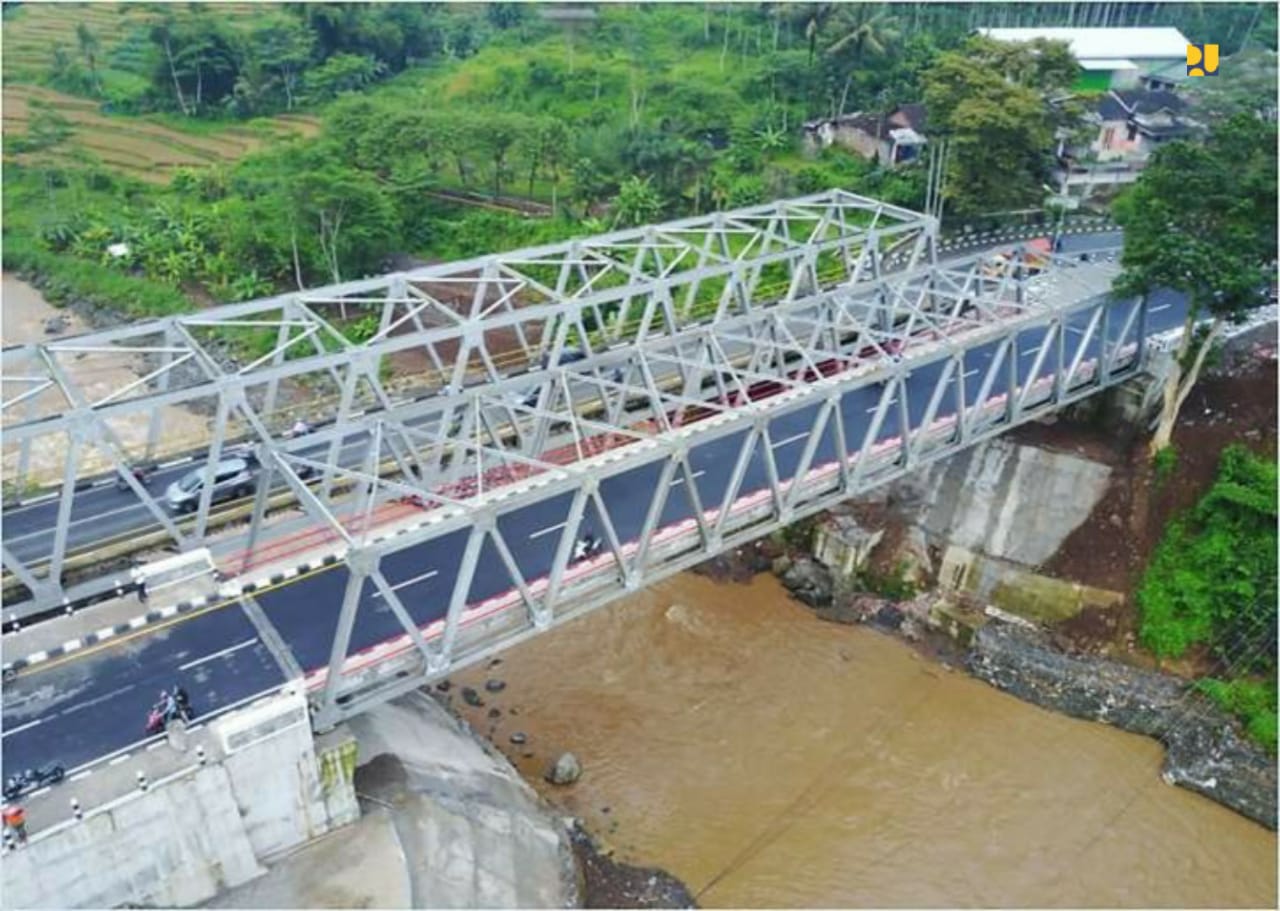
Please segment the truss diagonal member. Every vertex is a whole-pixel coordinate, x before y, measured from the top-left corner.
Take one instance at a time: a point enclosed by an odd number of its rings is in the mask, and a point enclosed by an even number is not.
[[[4,567],[10,571],[28,590],[34,598],[42,591],[51,586],[56,586],[56,578],[51,576],[48,581],[38,579],[25,564],[12,553],[9,547],[5,545],[0,548],[0,553]]]
[[[21,393],[13,398],[0,403],[0,413],[7,409],[42,393],[46,390],[56,385],[55,380],[45,377],[0,377],[0,386],[4,383],[26,383],[31,384],[33,388]]]
[[[378,594],[387,605],[418,651],[422,655],[425,667],[430,664],[432,653],[418,625],[413,619],[404,604],[379,567],[370,572],[369,577],[373,582]]]

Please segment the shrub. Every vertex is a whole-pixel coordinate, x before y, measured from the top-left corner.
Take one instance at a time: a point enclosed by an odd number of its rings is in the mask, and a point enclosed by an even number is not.
[[[1210,678],[1202,680],[1197,684],[1197,688],[1225,710],[1240,719],[1251,736],[1275,755],[1277,748],[1277,713],[1280,708],[1278,704],[1276,679],[1272,677],[1266,681],[1243,679],[1228,681]]]

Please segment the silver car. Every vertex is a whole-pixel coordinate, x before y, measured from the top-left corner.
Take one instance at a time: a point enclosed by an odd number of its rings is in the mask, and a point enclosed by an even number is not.
[[[211,502],[217,502],[249,495],[255,488],[255,480],[247,461],[241,457],[219,461],[216,470]],[[177,514],[195,510],[200,502],[208,465],[204,465],[188,473],[168,486],[165,493],[165,499],[167,506]]]

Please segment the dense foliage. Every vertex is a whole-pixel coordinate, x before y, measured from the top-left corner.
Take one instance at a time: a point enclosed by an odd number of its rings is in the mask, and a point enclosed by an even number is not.
[[[1143,642],[1160,657],[1180,657],[1195,645],[1209,648],[1219,664],[1221,681],[1206,686],[1206,691],[1243,716],[1255,733],[1265,732],[1269,714],[1271,746],[1275,740],[1277,609],[1277,465],[1274,457],[1257,456],[1236,445],[1224,450],[1215,484],[1191,511],[1170,524],[1143,579],[1137,596],[1142,613],[1140,634]]]
[[[1169,444],[1175,420],[1223,326],[1266,301],[1266,287],[1274,275],[1277,250],[1277,125],[1242,112],[1215,126],[1205,142],[1177,141],[1158,149],[1135,185],[1116,202],[1113,213],[1125,231],[1122,273],[1116,286],[1120,294],[1145,295],[1162,286],[1186,292],[1190,302],[1176,364],[1167,376],[1161,413],[1151,445],[1153,455]],[[1192,331],[1204,319],[1212,320],[1206,331]]]
[[[378,272],[392,254],[457,257],[839,187],[919,209],[925,201],[925,167],[884,168],[838,149],[802,152],[799,127],[809,118],[928,100],[938,135],[951,141],[950,212],[969,213],[1038,203],[1051,137],[1068,111],[1047,101],[1075,72],[1062,47],[1010,48],[967,39],[977,25],[1181,24],[1191,31],[1210,29],[1228,51],[1234,42],[1274,42],[1274,14],[1240,3],[1186,11],[1158,4],[1046,4],[611,4],[575,7],[576,19],[529,4],[165,4],[120,6],[116,35],[99,15],[69,31],[36,77],[62,89],[100,99],[111,113],[145,112],[187,132],[213,134],[221,120],[305,109],[319,114],[320,134],[312,139],[276,142],[237,163],[179,172],[168,187],[146,187],[107,173],[112,161],[77,143],[79,124],[31,101],[28,131],[6,143],[26,164],[5,160],[5,259],[78,272],[78,287],[95,275],[121,277],[224,301]],[[457,191],[536,200],[551,218],[462,208],[450,200]],[[6,19],[20,25],[24,10],[6,5]],[[128,244],[127,256],[106,256],[112,243]]]

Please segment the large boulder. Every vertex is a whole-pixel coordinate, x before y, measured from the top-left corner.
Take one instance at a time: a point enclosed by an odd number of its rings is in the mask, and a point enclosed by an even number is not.
[[[798,558],[788,567],[781,577],[782,584],[799,600],[812,607],[824,607],[832,602],[834,590],[834,582],[831,572],[813,560],[806,558]]]
[[[572,784],[580,778],[583,770],[580,762],[574,754],[570,752],[562,753],[545,775],[546,780],[557,785],[567,785]]]

